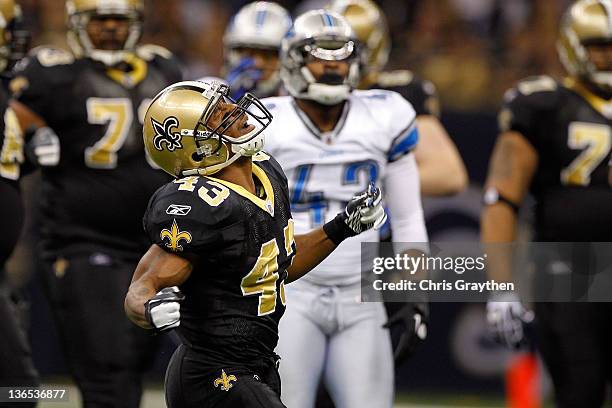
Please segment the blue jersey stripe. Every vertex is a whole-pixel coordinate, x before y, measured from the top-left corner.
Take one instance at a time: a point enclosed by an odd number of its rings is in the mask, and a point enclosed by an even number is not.
[[[418,130],[415,126],[410,130],[403,136],[397,139],[395,144],[392,147],[388,154],[388,160],[392,161],[396,160],[405,154],[413,150],[416,145],[418,141],[419,135]]]
[[[300,203],[302,198],[302,193],[304,189],[306,181],[308,180],[309,175],[312,165],[307,165],[299,167],[299,172],[297,176],[297,180],[295,185],[291,199],[291,203]]]

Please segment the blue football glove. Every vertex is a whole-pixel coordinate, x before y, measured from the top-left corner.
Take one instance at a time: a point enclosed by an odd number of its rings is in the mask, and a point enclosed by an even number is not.
[[[255,60],[251,58],[244,58],[240,60],[239,64],[230,70],[226,78],[231,90],[230,96],[235,100],[238,100],[248,92],[253,92],[257,86],[257,82],[262,79],[262,71],[255,66]]]

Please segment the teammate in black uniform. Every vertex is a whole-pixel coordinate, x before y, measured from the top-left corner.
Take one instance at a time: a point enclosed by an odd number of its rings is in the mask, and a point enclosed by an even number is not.
[[[612,9],[609,2],[580,0],[571,7],[563,20],[559,44],[560,56],[571,76],[560,83],[546,76],[524,80],[507,93],[504,107],[500,116],[501,133],[493,154],[485,196],[486,205],[482,218],[482,237],[485,242],[514,242],[518,207],[529,190],[537,201],[535,216],[535,241],[575,242],[612,241],[612,234],[608,227],[612,222],[612,191],[609,186],[611,139],[609,101],[612,94],[612,38],[609,33],[612,28]],[[610,351],[612,310],[608,303],[537,303],[535,309],[538,318],[539,346],[553,379],[557,406],[563,407],[601,407],[605,397],[606,381],[610,379]],[[496,293],[487,306],[487,318],[498,338],[511,347],[517,347],[523,339],[522,321],[531,320],[531,315],[513,293]],[[569,264],[575,279],[586,275],[588,264],[584,258]],[[504,264],[496,264],[491,273],[496,280],[508,279]]]
[[[426,196],[443,196],[456,194],[464,190],[468,183],[468,176],[460,155],[439,119],[440,113],[439,101],[435,87],[430,81],[420,79],[408,70],[383,71],[388,60],[391,47],[391,41],[385,16],[381,9],[372,0],[333,0],[329,8],[344,16],[352,27],[358,39],[363,45],[363,60],[361,66],[361,89],[385,89],[398,92],[412,104],[417,114],[417,122],[421,137],[415,151],[415,156],[419,169],[422,194]]]
[[[72,53],[50,48],[37,48],[20,67],[11,85],[15,95],[14,107],[24,132],[33,133],[32,141],[42,172],[40,207],[41,256],[44,264],[44,279],[70,369],[83,395],[84,406],[138,407],[141,393],[141,378],[153,339],[133,326],[125,317],[121,306],[133,269],[149,245],[140,222],[150,196],[169,178],[146,158],[141,137],[141,120],[150,101],[163,87],[182,79],[179,66],[169,51],[157,46],[137,46],[141,31],[143,7],[142,1],[70,0],[67,5]]]
[[[125,303],[128,316],[141,327],[165,330],[177,327],[183,343],[175,353],[169,366],[166,379],[166,399],[169,407],[282,407],[275,349],[278,338],[278,323],[285,310],[284,284],[299,278],[319,263],[344,239],[381,224],[386,217],[382,208],[380,190],[373,187],[350,202],[345,211],[323,227],[308,234],[294,236],[286,177],[277,162],[261,150],[264,141],[262,132],[270,123],[271,115],[253,95],[247,94],[235,104],[227,98],[229,87],[217,83],[183,82],[167,88],[154,101],[146,114],[144,133],[146,147],[153,160],[167,172],[179,178],[159,189],[152,198],[144,219],[144,226],[153,244],[136,269]]]
[[[22,134],[15,114],[8,104],[10,96],[4,86],[0,86],[0,113],[2,117],[0,125],[0,227],[2,231],[0,235],[0,332],[2,336],[0,343],[0,386],[38,386],[38,378],[32,362],[30,348],[24,331],[15,314],[15,308],[10,296],[11,289],[6,280],[4,267],[16,244],[20,234],[24,218],[24,210],[19,189],[20,166],[24,160]],[[10,61],[16,53],[14,32],[18,23],[20,10],[13,0],[0,0],[0,14],[6,25],[0,31],[0,75],[9,76]],[[34,406],[33,402],[23,406]],[[1,402],[0,406],[9,406]]]

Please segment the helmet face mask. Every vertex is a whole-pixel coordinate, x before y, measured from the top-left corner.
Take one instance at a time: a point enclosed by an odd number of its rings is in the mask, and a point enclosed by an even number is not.
[[[136,46],[142,34],[143,6],[142,0],[67,0],[66,7],[68,18],[68,42],[75,54],[80,57],[86,57],[103,62],[105,65],[112,66],[123,60]],[[127,32],[121,44],[113,44],[113,40],[98,41],[90,35],[90,29],[101,30],[105,19],[125,20]],[[107,43],[113,45],[103,48],[95,42]],[[117,28],[118,32],[122,27]]]
[[[304,14],[297,19],[292,30],[283,41],[281,56],[281,77],[286,88],[290,94],[296,98],[312,100],[325,105],[335,105],[348,98],[351,91],[357,86],[360,77],[359,70],[359,44],[354,38],[353,32],[348,24],[340,15],[322,10],[315,10]],[[307,65],[315,61],[328,61],[343,62],[348,65],[348,71],[341,83],[330,83],[322,77],[316,78]]]
[[[248,93],[235,102],[229,95],[229,86],[220,83],[216,91],[220,97],[211,98],[202,113],[193,132],[194,138],[197,148],[196,153],[205,157],[217,154],[224,144],[231,145],[230,150],[237,155],[242,150],[247,149],[250,142],[259,137],[272,120],[272,116],[265,106],[253,95]],[[251,154],[243,154],[251,156],[261,149],[262,145],[259,149]],[[249,119],[253,119],[258,125],[252,124]],[[221,118],[214,123],[212,119],[217,119],[222,114]],[[235,134],[227,134],[231,131]],[[219,112],[223,109],[223,113]],[[237,135],[235,133],[242,133]]]
[[[224,70],[227,74],[244,69],[251,71],[251,79],[255,83],[251,88],[258,97],[273,96],[278,92],[281,82],[278,72],[279,66],[278,61],[274,61],[270,58],[263,58],[265,54],[271,52],[278,56],[282,40],[291,27],[292,21],[288,12],[282,7],[276,3],[264,1],[256,1],[248,4],[240,9],[232,19],[225,32],[223,41],[225,61]]]
[[[262,149],[264,141],[264,130],[271,123],[272,115],[255,96],[248,94],[235,103],[229,96],[229,87],[223,84],[186,81],[169,86],[157,95],[149,107],[145,116],[143,134],[145,146],[149,157],[164,170],[175,177],[194,175],[211,175],[230,165],[241,157],[253,155]]]
[[[560,59],[569,74],[593,85],[604,92],[612,92],[612,60],[609,60],[608,56],[612,57],[612,52],[606,51],[612,44],[612,2],[608,0],[579,0],[569,8],[562,20],[557,47]]]

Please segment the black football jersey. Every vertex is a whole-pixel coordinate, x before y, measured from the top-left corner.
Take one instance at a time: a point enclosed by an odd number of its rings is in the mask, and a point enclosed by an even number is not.
[[[439,100],[435,86],[429,81],[423,80],[415,76],[411,71],[405,70],[398,70],[377,73],[376,82],[369,87],[372,89],[383,89],[393,91],[400,94],[411,103],[417,115],[432,115],[439,117],[440,113]]]
[[[189,278],[180,288],[186,297],[181,306],[181,323],[178,330],[184,342],[204,355],[212,367],[227,364],[255,364],[273,357],[278,338],[278,323],[285,310],[284,283],[288,268],[295,253],[287,181],[281,167],[273,158],[262,152],[254,157],[253,173],[266,195],[261,199],[237,185],[212,177],[188,177],[176,180],[160,188],[152,198],[144,218],[144,226],[151,241],[170,253],[195,255],[198,259]]]
[[[24,159],[22,133],[16,116],[8,104],[9,100],[9,93],[2,87],[0,87],[0,113],[2,116],[0,122],[0,181],[8,183],[16,187],[20,174],[20,166]]]
[[[536,238],[540,241],[612,241],[612,193],[610,182],[610,155],[612,144],[611,121],[612,115],[612,101],[603,100],[575,81],[568,79],[561,83],[547,76],[527,79],[506,94],[504,106],[500,114],[500,126],[502,131],[512,130],[521,133],[533,146],[539,154],[539,163],[530,189],[536,200]]]
[[[170,52],[158,46],[142,46],[133,55],[115,68],[109,68],[100,62],[85,58],[75,59],[72,54],[57,49],[45,48],[35,49],[30,57],[18,65],[16,75],[10,86],[16,99],[44,119],[60,138],[61,154],[59,166],[43,168],[41,191],[42,238],[48,249],[65,248],[83,243],[94,243],[138,256],[147,245],[140,221],[152,194],[171,178],[147,160],[142,137],[142,121],[148,105],[154,96],[165,87],[182,79],[180,67]]]
[[[8,92],[0,86],[0,112],[4,120],[0,120],[0,228],[2,232],[0,239],[0,281],[2,277],[2,269],[6,260],[10,256],[16,244],[20,234],[24,216],[24,211],[17,183],[20,175],[20,165],[23,160],[22,139],[17,119],[14,113],[8,106]]]

